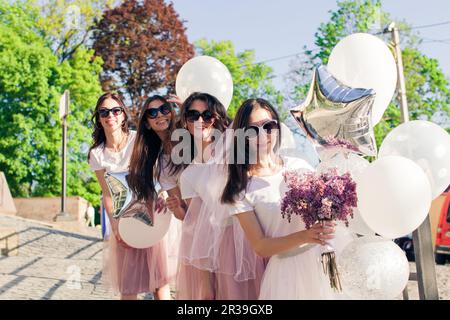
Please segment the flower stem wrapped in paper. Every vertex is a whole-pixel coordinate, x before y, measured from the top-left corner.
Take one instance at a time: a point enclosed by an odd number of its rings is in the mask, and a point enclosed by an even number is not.
[[[356,183],[352,179],[348,172],[342,175],[338,174],[337,169],[333,168],[321,173],[290,171],[284,175],[289,189],[282,200],[281,210],[283,218],[287,218],[290,223],[293,214],[298,216],[304,221],[307,230],[318,221],[323,223],[326,221],[344,221],[348,227],[348,218],[353,216],[353,210],[357,205]],[[336,260],[335,251],[332,245],[329,244],[323,247],[322,258],[322,264],[325,274],[329,276],[331,287],[338,292],[342,292],[341,284],[337,267]]]

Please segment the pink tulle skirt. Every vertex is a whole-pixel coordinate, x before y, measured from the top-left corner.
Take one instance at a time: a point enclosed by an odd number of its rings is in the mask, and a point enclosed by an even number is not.
[[[114,236],[111,234],[105,242],[104,250],[103,281],[109,287],[116,293],[124,295],[135,295],[141,293],[153,292],[157,289],[169,284],[171,280],[171,276],[168,269],[168,260],[165,242],[164,240],[149,248],[143,249],[138,249],[125,247],[118,243]]]
[[[258,298],[261,280],[265,269],[265,262],[262,258],[258,258],[254,274],[250,279],[246,278],[241,280],[236,276],[237,267],[241,262],[236,261],[236,247],[234,242],[236,229],[232,224],[226,227],[220,237],[220,241],[215,236],[217,231],[210,223],[205,211],[200,210],[203,202],[198,198],[193,198],[183,222],[180,249],[178,274],[176,283],[177,299],[182,300],[253,300]],[[256,255],[253,251],[248,255]]]
[[[265,269],[266,261],[259,257],[257,257],[254,277],[242,281],[238,281],[233,271],[237,269],[235,266],[240,264],[236,260],[235,233],[235,229],[233,225],[229,225],[225,229],[223,237],[219,247],[218,260],[219,267],[217,272],[215,272],[215,285],[216,293],[215,298],[218,300],[255,300],[258,298],[261,283]],[[253,250],[247,254],[250,255],[255,255]]]

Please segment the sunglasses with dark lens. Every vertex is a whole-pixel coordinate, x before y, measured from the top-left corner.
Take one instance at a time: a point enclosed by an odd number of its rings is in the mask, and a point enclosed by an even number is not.
[[[108,117],[110,112],[115,116],[119,116],[123,112],[123,108],[121,107],[115,107],[110,109],[104,108],[102,108],[98,110],[98,114],[103,118],[107,118]]]
[[[249,126],[246,130],[247,136],[249,138],[253,138],[258,136],[262,130],[267,134],[271,134],[273,129],[274,130],[279,129],[278,122],[274,120],[270,120],[259,126],[253,125]]]
[[[206,123],[210,123],[213,121],[214,117],[214,115],[208,110],[206,110],[202,113],[196,110],[188,110],[185,116],[187,121],[192,123],[193,122],[198,121],[201,116],[203,120]]]
[[[159,112],[163,115],[167,115],[171,112],[172,108],[170,104],[169,103],[165,103],[163,104],[157,108],[148,108],[145,112],[144,117],[149,117],[147,118],[153,119],[157,118]]]

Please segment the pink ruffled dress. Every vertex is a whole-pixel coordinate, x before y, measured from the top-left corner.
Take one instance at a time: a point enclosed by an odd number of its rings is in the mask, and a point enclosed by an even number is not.
[[[212,163],[201,164],[193,163],[182,172],[180,179],[180,186],[183,199],[192,199],[183,223],[179,260],[179,272],[177,280],[177,299],[206,300],[250,300],[257,299],[260,289],[260,285],[265,267],[265,260],[257,256],[247,241],[238,221],[229,216],[228,212],[223,209],[227,207],[219,205],[220,190],[214,190],[222,184],[210,182],[223,176],[223,166]]]
[[[157,289],[169,283],[174,276],[169,270],[166,243],[165,239],[150,248],[140,249],[125,247],[119,244],[113,234],[105,237],[103,259],[103,269],[102,276],[103,282],[115,292],[124,295],[132,295],[143,293],[153,292]],[[91,150],[89,163],[93,171],[104,170],[107,172],[123,172],[128,170],[131,155],[136,135],[136,131],[130,131],[127,144],[120,152],[113,152],[103,147],[103,145]]]

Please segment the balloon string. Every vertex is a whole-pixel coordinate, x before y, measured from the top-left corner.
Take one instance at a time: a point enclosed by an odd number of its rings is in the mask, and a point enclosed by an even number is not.
[[[332,251],[324,252],[321,256],[321,261],[324,273],[324,274],[329,276],[330,284],[331,288],[336,292],[341,293],[342,291],[341,283],[339,274],[336,261],[336,256],[334,250]],[[326,221],[331,219],[321,219],[320,222],[321,226],[324,226]]]
[[[322,264],[324,273],[329,276],[330,285],[332,289],[336,292],[342,293],[342,288],[341,284],[340,277],[337,266],[335,252],[325,252],[327,253],[322,253]]]

